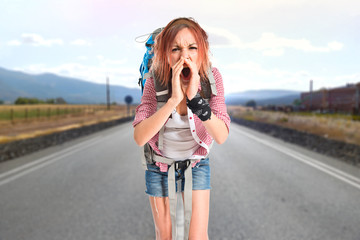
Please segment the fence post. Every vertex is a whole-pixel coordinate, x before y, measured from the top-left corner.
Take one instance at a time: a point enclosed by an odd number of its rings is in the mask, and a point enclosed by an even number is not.
[[[355,85],[355,113],[353,114],[359,115],[360,113],[359,109],[359,105],[360,101],[359,102],[360,93],[359,88],[360,90],[360,84],[356,84],[358,85]]]
[[[14,123],[14,111],[12,107],[10,110],[10,118],[13,125]]]

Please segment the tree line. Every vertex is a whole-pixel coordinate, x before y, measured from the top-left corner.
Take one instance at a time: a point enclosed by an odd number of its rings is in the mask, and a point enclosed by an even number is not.
[[[34,104],[67,104],[67,102],[61,97],[48,99],[44,100],[36,98],[29,98],[23,97],[19,97],[15,100],[14,104],[17,105]]]

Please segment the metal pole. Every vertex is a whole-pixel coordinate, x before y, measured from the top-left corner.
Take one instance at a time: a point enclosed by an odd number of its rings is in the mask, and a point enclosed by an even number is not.
[[[358,84],[356,84],[355,87],[356,87],[355,90],[356,88],[355,97],[355,114],[359,115],[360,114],[359,109],[359,95],[360,95],[359,93],[360,83]]]
[[[107,77],[106,81],[107,91],[106,89],[107,99],[107,110],[110,110],[110,91],[109,82],[109,78]]]
[[[313,80],[310,80],[310,112],[312,110],[313,96]]]

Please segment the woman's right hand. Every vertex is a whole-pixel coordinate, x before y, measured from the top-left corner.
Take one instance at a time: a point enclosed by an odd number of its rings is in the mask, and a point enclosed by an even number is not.
[[[184,62],[184,58],[182,57],[181,57],[178,62],[175,63],[172,67],[172,95],[171,97],[177,105],[182,101],[184,97],[184,93],[181,87],[181,84],[180,75],[183,69]]]

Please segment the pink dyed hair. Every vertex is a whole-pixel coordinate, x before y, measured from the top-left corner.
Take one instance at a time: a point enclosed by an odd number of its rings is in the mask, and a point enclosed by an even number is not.
[[[171,67],[168,62],[168,56],[171,49],[171,45],[177,34],[181,29],[188,28],[193,35],[195,39],[198,46],[198,50],[199,72],[200,77],[203,82],[208,78],[207,75],[207,71],[210,66],[209,55],[208,56],[209,50],[208,35],[193,18],[177,18],[168,23],[167,25],[155,39],[154,50],[153,70],[156,78],[160,80],[163,85],[167,85],[171,79]]]

